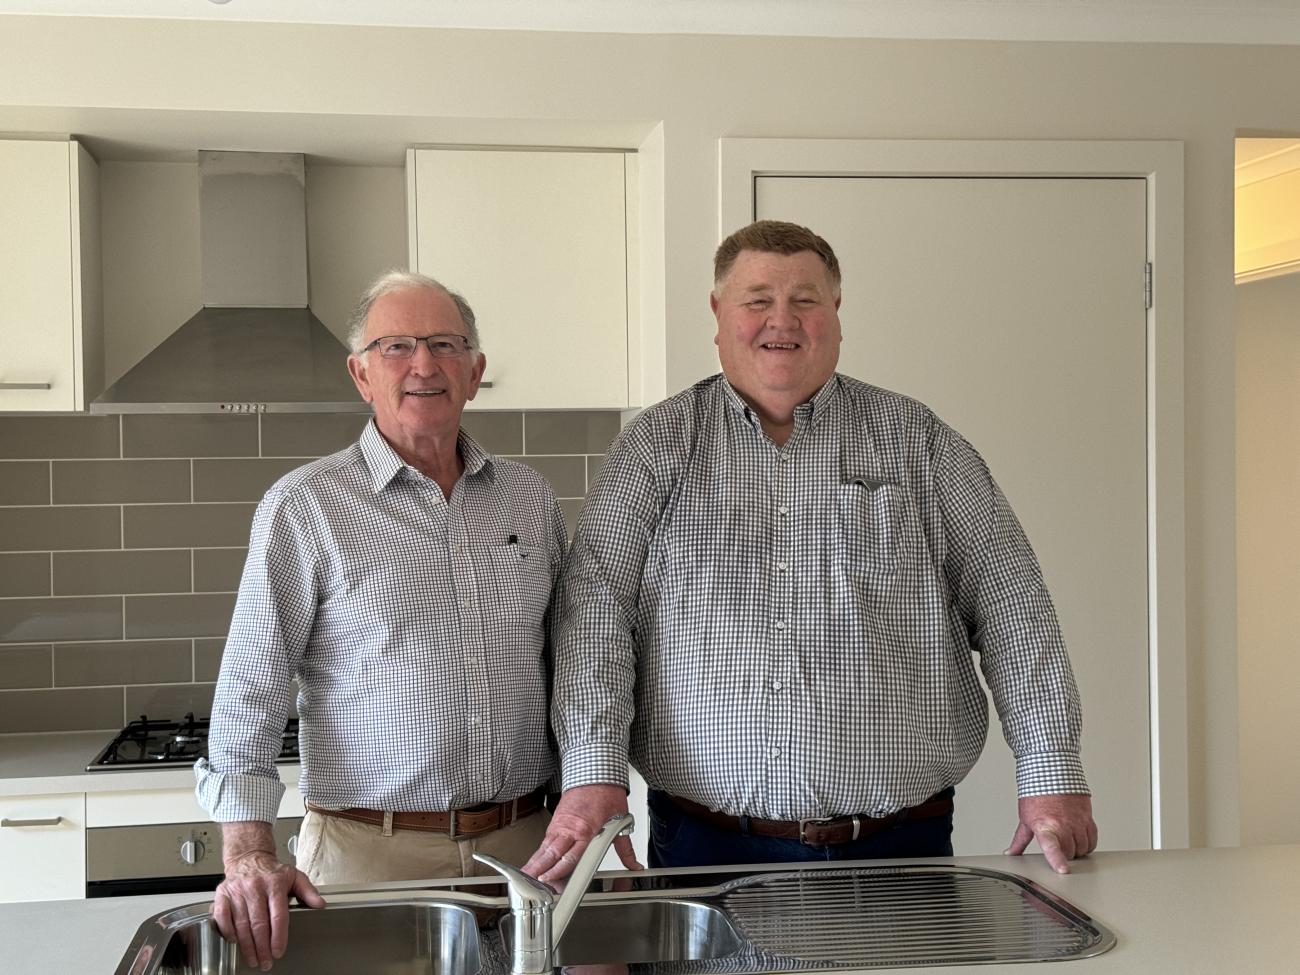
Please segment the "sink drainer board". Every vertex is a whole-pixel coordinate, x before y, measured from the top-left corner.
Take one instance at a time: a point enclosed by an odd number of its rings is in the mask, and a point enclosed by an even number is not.
[[[742,937],[784,969],[830,969],[1033,962],[1089,957],[1114,947],[1115,935],[1082,912],[1029,880],[1002,872],[943,865],[909,865],[753,875],[724,884],[722,896],[714,903],[723,908]]]

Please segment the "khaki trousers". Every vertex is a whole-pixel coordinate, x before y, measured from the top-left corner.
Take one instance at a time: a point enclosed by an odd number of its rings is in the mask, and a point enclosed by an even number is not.
[[[506,827],[476,837],[453,840],[443,833],[418,830],[395,829],[385,837],[380,826],[323,815],[308,809],[298,835],[296,866],[316,885],[357,884],[488,875],[496,872],[472,859],[474,852],[483,852],[520,867],[541,845],[550,816],[546,810],[538,811]]]

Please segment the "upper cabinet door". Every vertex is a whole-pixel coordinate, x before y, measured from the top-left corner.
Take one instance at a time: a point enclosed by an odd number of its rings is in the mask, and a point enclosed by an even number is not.
[[[85,409],[88,397],[97,395],[102,377],[102,350],[97,329],[99,295],[97,182],[94,162],[77,143],[66,141],[0,141],[0,313],[0,411],[68,411]]]
[[[408,155],[408,214],[411,224],[411,266],[461,293],[475,311],[487,361],[483,387],[469,409],[620,409],[629,406],[626,170],[623,152],[440,150],[412,150]]]

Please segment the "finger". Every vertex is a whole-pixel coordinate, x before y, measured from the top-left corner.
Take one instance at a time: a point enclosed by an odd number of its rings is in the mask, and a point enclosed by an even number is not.
[[[570,846],[572,841],[568,837],[561,838],[557,835],[548,832],[539,848],[521,869],[530,875],[541,879],[544,872],[554,867],[563,853]]]
[[[300,903],[311,908],[322,908],[326,906],[326,901],[304,872],[297,871],[292,891]]]
[[[630,837],[620,836],[614,840],[614,848],[621,862],[626,869],[633,870],[645,869],[643,865],[636,859],[635,851]]]
[[[574,843],[560,854],[551,868],[537,878],[544,882],[548,882],[566,877],[573,871],[589,844],[584,841]]]
[[[255,890],[246,899],[250,929],[259,965],[263,971],[269,970],[272,961],[271,946],[271,926],[267,898],[275,895],[265,894]]]
[[[1088,844],[1084,855],[1088,855],[1095,851],[1097,847],[1099,835],[1097,824],[1093,820],[1088,827]]]
[[[218,887],[214,895],[213,910],[213,919],[217,926],[219,931],[224,939],[233,943],[237,937],[231,916],[228,896],[222,887]]]
[[[230,909],[237,942],[240,953],[249,967],[259,967],[260,963],[247,912],[243,899],[232,897],[230,901]]]
[[[290,915],[287,895],[269,892],[270,944],[271,957],[275,959],[282,958],[286,949],[288,940]]]
[[[1022,854],[1027,847],[1029,843],[1033,838],[1033,832],[1023,823],[1019,823],[1016,829],[1010,844],[1004,852],[1007,855],[1018,856]]]
[[[1039,847],[1050,866],[1058,873],[1064,874],[1069,872],[1068,861],[1067,857],[1062,851],[1060,839],[1055,830],[1048,828],[1042,828],[1037,832],[1036,837]]]

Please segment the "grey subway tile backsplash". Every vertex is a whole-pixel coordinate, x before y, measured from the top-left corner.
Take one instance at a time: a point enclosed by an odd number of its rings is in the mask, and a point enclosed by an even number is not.
[[[620,413],[607,411],[533,411],[525,416],[525,452],[530,455],[541,454],[576,454],[603,453],[620,429]]]
[[[559,503],[565,518],[569,538],[572,539],[583,503],[583,499],[561,499]]]
[[[193,640],[194,678],[195,682],[215,682],[219,675],[219,670],[225,642],[225,638],[201,638]]]
[[[485,411],[473,411],[462,414],[462,426],[485,450],[498,455],[516,455],[523,453],[523,413],[516,411],[490,412]]]
[[[588,455],[586,458],[586,491],[590,491],[591,487],[595,484],[596,480],[603,465],[604,455]]]
[[[544,476],[550,484],[557,498],[581,498],[585,496],[585,458],[581,456],[527,456],[510,458],[532,467]]]
[[[54,594],[59,595],[89,595],[190,592],[190,552],[185,549],[165,550],[121,550],[86,552],[53,553]]]
[[[50,503],[50,463],[43,461],[0,461],[0,505],[42,505]]]
[[[151,638],[197,636],[222,636],[228,632],[235,601],[235,594],[194,594],[163,596],[125,596],[125,635],[129,638]]]
[[[113,506],[56,506],[52,507],[20,507],[0,508],[0,551],[40,551],[119,548],[121,543],[121,509]]]
[[[210,716],[215,683],[179,683],[169,685],[127,686],[125,697],[126,714],[130,716],[148,715],[153,720],[180,720],[188,713],[193,713],[197,718]]]
[[[56,461],[52,464],[53,504],[104,504],[190,501],[190,462],[186,460],[132,460]]]
[[[52,597],[24,599],[0,599],[0,643],[35,643],[119,638],[122,634],[122,599],[118,597]]]
[[[234,592],[238,588],[247,554],[247,548],[236,549],[195,549],[193,553],[193,589],[196,593],[211,592]]]
[[[349,413],[345,414],[263,414],[261,418],[262,457],[315,458],[332,454],[356,442],[371,414]]]
[[[122,457],[182,458],[235,456],[258,457],[258,417],[249,415],[153,414],[122,415]]]
[[[268,488],[283,475],[305,463],[301,458],[270,459],[200,459],[194,461],[194,502],[260,501]]]
[[[119,417],[113,416],[0,416],[0,459],[108,458],[120,456],[119,431]]]
[[[145,711],[161,718],[208,714],[247,547],[253,511],[268,486],[289,470],[354,443],[370,414],[0,416],[0,734],[115,729]],[[570,533],[607,443],[619,431],[619,412],[481,412],[466,412],[463,425],[488,451],[533,465],[557,491]]]
[[[47,596],[51,594],[50,570],[50,554],[43,552],[38,553],[0,554],[0,597],[16,597]]]
[[[52,686],[52,646],[48,644],[0,646],[0,689],[45,688]],[[4,700],[0,698],[0,706]]]
[[[191,640],[166,640],[162,641],[121,641],[63,644],[55,646],[53,652],[55,685],[59,687],[190,682],[193,676]]]
[[[211,547],[241,546],[248,543],[255,504],[196,503],[187,505],[147,505],[125,506],[123,510],[124,544],[127,548]]]
[[[124,693],[121,687],[79,688],[0,691],[0,733],[64,732],[68,731],[121,730],[124,716],[123,703]]]

